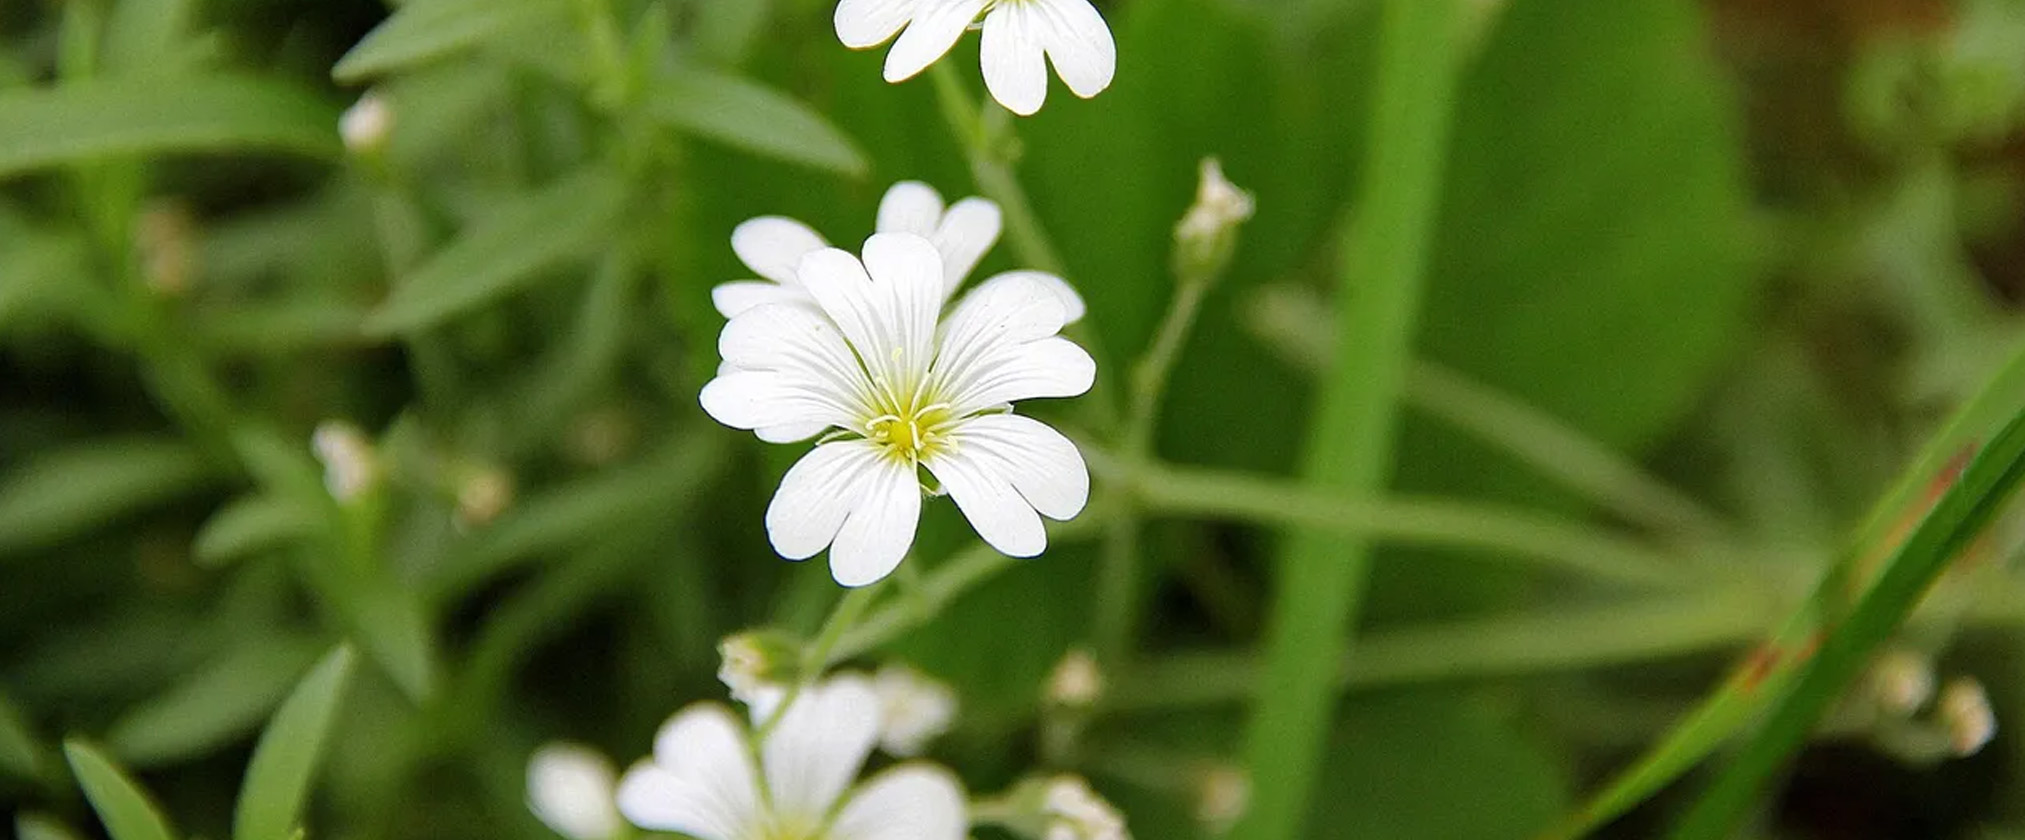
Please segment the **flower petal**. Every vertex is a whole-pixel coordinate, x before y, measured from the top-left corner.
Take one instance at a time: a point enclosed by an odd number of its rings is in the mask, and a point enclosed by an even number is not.
[[[796,283],[795,270],[803,256],[827,246],[824,239],[811,228],[796,220],[775,216],[765,216],[748,220],[735,228],[732,235],[733,250],[742,262],[761,277],[781,283],[792,284]]]
[[[782,444],[800,442],[816,436],[830,428],[831,424],[810,422],[808,423],[793,423],[761,427],[753,430],[759,439],[768,443]]]
[[[871,384],[848,345],[832,323],[811,305],[767,305],[750,309],[731,319],[719,337],[719,350],[723,358],[718,376],[705,386],[699,400],[712,417],[734,428],[853,426],[866,401]],[[769,433],[766,439],[777,439],[778,433]]]
[[[1047,22],[1041,31],[1041,39],[1056,73],[1076,96],[1088,99],[1108,88],[1114,78],[1117,58],[1115,41],[1104,19],[1088,0],[1030,0],[1036,16]]]
[[[1022,116],[1034,115],[1044,104],[1047,92],[1046,46],[1040,29],[1044,24],[1026,3],[1001,3],[994,8],[985,20],[981,42],[981,67],[986,86],[992,97],[1009,110]]]
[[[979,290],[990,284],[1017,282],[1012,278],[1022,278],[1021,282],[1030,282],[1044,287],[1049,290],[1062,306],[1064,311],[1064,325],[1076,323],[1087,315],[1087,306],[1078,292],[1059,276],[1039,271],[1022,270],[1000,273],[978,285]]]
[[[764,280],[745,280],[724,283],[714,287],[711,291],[713,306],[727,319],[736,317],[746,311],[764,305],[802,303],[809,302],[809,297],[799,286]]]
[[[963,840],[969,823],[962,786],[948,770],[925,764],[903,764],[874,775],[846,802],[826,836],[832,840]]]
[[[690,706],[671,718],[656,736],[654,758],[630,768],[620,783],[617,796],[619,811],[635,824],[652,830],[678,832],[706,840],[743,840],[760,822],[758,777],[744,743],[743,729],[731,711],[720,705],[707,703]]]
[[[976,413],[1022,399],[1073,396],[1086,392],[1094,382],[1095,364],[1089,354],[1071,342],[1055,336],[1066,319],[1065,305],[1053,285],[1039,280],[1033,273],[1017,272],[992,278],[964,297],[944,325],[938,356],[931,372],[936,390],[960,414]]]
[[[843,440],[819,445],[789,470],[767,511],[766,523],[773,546],[784,557],[797,560],[809,558],[827,546],[831,548],[830,565],[834,579],[844,586],[862,586],[883,578],[897,566],[911,545],[920,514],[920,483],[913,466],[890,458],[879,446],[863,440]]]
[[[798,272],[820,308],[834,322],[871,375],[873,387],[891,396],[909,394],[932,360],[943,285],[941,256],[927,240],[907,233],[879,233],[866,240],[864,262],[839,249],[821,250],[805,258]]]
[[[1003,553],[1021,557],[1039,555],[1046,547],[1046,534],[1037,512],[1061,521],[1075,517],[1088,502],[1089,484],[1088,468],[1073,443],[1047,425],[1026,417],[1008,414],[978,416],[962,423],[952,434],[952,447],[925,462],[984,540]]]
[[[914,13],[919,0],[842,0],[837,7],[834,17],[835,30],[843,44],[854,49],[863,49],[876,46],[889,40],[905,26]]]
[[[532,755],[528,766],[527,799],[530,809],[540,820],[558,833],[573,840],[604,840],[617,834],[623,823],[615,807],[615,781],[613,768],[603,755],[579,745],[558,743],[545,746]]]
[[[912,21],[889,51],[884,67],[884,78],[889,82],[900,82],[912,77],[946,54],[987,5],[988,0],[921,0],[925,4],[916,10]]]
[[[973,197],[959,201],[942,217],[931,238],[944,260],[945,298],[952,296],[998,239],[1002,226],[1002,214],[998,205],[986,199]]]
[[[860,677],[844,675],[807,688],[792,703],[760,748],[774,811],[782,816],[800,816],[820,821],[854,780],[873,747],[879,727],[879,700],[869,684]]]
[[[896,232],[910,233],[926,238],[933,237],[944,213],[943,199],[933,188],[921,182],[906,181],[893,185],[884,195],[877,211],[876,231],[881,233]]]

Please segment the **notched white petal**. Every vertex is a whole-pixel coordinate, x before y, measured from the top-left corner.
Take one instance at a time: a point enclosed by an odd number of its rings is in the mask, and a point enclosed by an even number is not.
[[[876,231],[881,232],[903,232],[925,237],[933,236],[944,212],[943,200],[938,192],[928,185],[917,181],[904,181],[894,184],[884,195],[877,212]]]
[[[913,77],[947,53],[987,5],[988,0],[922,0],[922,5],[917,8],[912,21],[896,41],[888,54],[883,70],[884,78],[889,82],[899,82]]]
[[[1046,536],[1040,514],[1062,521],[1076,516],[1088,502],[1089,479],[1086,465],[1073,443],[1043,423],[1015,415],[984,415],[967,421],[953,433],[953,447],[926,463],[982,538],[1002,553],[1018,557],[1035,556],[1046,549]]]
[[[997,204],[986,199],[973,197],[964,199],[951,206],[934,230],[932,240],[944,259],[945,297],[953,294],[997,241],[1002,229],[1002,213]]]
[[[779,723],[760,747],[774,810],[778,814],[818,819],[827,814],[855,778],[877,739],[880,712],[878,697],[864,678],[845,674],[806,689],[783,714]]]
[[[573,840],[605,840],[616,835],[623,825],[615,803],[615,773],[608,760],[601,754],[579,745],[558,743],[544,746],[530,758],[527,777],[527,798],[530,809],[545,824],[558,833]]]
[[[711,290],[712,304],[723,317],[730,319],[760,306],[776,304],[810,303],[808,295],[797,286],[762,280],[747,280],[722,283]]]
[[[993,98],[1009,110],[1022,116],[1032,116],[1044,105],[1047,92],[1047,72],[1044,43],[1039,29],[1045,25],[1025,3],[1004,3],[995,7],[986,18],[981,41],[981,68],[987,88]]]
[[[741,840],[761,823],[758,777],[743,742],[743,729],[731,711],[717,704],[696,704],[678,713],[656,733],[654,759],[636,764],[621,780],[617,796],[617,808],[628,820],[646,829],[684,833],[705,840]]]
[[[1074,94],[1087,100],[1108,88],[1114,78],[1117,58],[1115,42],[1107,24],[1089,0],[1028,0],[1047,11],[1040,13],[1047,23],[1040,36],[1056,73]]]
[[[884,43],[900,31],[914,14],[919,0],[842,0],[837,7],[834,17],[835,30],[841,42],[852,49],[865,49]]]
[[[746,221],[734,229],[732,236],[733,250],[742,262],[761,277],[783,284],[796,284],[795,269],[804,256],[827,246],[825,240],[811,228],[796,220],[775,216],[763,216]]]

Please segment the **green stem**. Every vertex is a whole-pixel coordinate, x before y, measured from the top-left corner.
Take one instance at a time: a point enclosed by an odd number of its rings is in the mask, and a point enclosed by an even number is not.
[[[1004,126],[988,127],[950,62],[939,62],[930,71],[942,113],[966,154],[973,177],[984,196],[997,203],[1003,211],[1007,238],[1020,259],[1029,268],[1057,275],[1065,273],[1065,266],[1037,217],[1008,160],[998,152],[1013,141]]]
[[[881,587],[875,584],[846,591],[824,624],[816,639],[803,651],[799,677],[789,689],[786,695],[755,733],[755,742],[762,743],[783,718],[805,687],[819,678],[833,660],[832,655],[847,633],[866,613]]]
[[[1210,277],[1181,277],[1173,299],[1149,349],[1132,372],[1130,401],[1121,454],[1126,463],[1136,466],[1146,463],[1153,455],[1155,437],[1166,386],[1210,286]],[[1111,521],[1107,536],[1097,592],[1095,642],[1099,657],[1114,665],[1125,663],[1143,611],[1143,596],[1140,590],[1143,519],[1135,503],[1128,501]]]
[[[1561,571],[1636,586],[1678,586],[1693,579],[1678,559],[1632,541],[1520,510],[1477,503],[1442,500],[1358,499],[1345,494],[1301,489],[1273,479],[1221,471],[1147,464],[1134,471],[1118,463],[1094,459],[1102,473],[1128,485],[1140,505],[1150,513],[1240,520],[1293,526],[1305,534],[1409,545],[1472,549],[1531,560]]]
[[[1355,691],[1408,684],[1578,670],[1692,654],[1749,643],[1770,633],[1779,614],[1779,599],[1760,587],[1733,587],[1597,607],[1550,610],[1480,618],[1373,633],[1359,640],[1354,656],[1346,657],[1334,671],[1342,686]],[[1228,703],[1249,698],[1257,692],[1257,658],[1241,652],[1185,654],[1150,662],[1119,677],[1120,689],[1107,695],[1106,711],[1122,712]]]
[[[1452,104],[1461,73],[1460,4],[1457,0],[1388,0],[1383,4],[1375,105],[1358,204],[1360,218],[1348,228],[1340,289],[1344,300],[1335,375],[1323,385],[1308,444],[1303,478],[1313,487],[1364,499],[1382,493],[1390,478],[1397,405],[1408,366],[1435,226]],[[1346,653],[1368,563],[1369,537],[1339,532],[1299,534],[1288,541],[1278,564],[1259,695],[1247,728],[1245,757],[1253,781],[1254,801],[1232,835],[1235,840],[1293,840],[1303,834],[1339,688],[1333,669]]]

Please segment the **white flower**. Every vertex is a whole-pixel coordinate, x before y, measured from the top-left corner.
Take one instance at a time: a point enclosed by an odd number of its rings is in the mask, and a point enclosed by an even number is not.
[[[605,757],[593,750],[577,745],[557,743],[541,747],[530,760],[527,777],[527,799],[530,810],[544,823],[559,834],[574,840],[606,840],[619,834],[623,824],[616,808],[614,771]]]
[[[787,559],[807,559],[829,547],[832,576],[846,587],[878,582],[896,567],[912,543],[922,504],[921,468],[927,469],[988,544],[1010,556],[1037,556],[1047,545],[1041,516],[1066,521],[1084,509],[1090,488],[1087,467],[1073,443],[1045,424],[1010,413],[1010,404],[1023,399],[1078,396],[1092,387],[1096,366],[1087,351],[1057,335],[1069,315],[1058,295],[1030,271],[999,275],[978,286],[941,317],[947,289],[943,255],[927,240],[910,233],[880,233],[866,241],[863,260],[839,249],[821,249],[803,256],[793,275],[815,304],[779,303],[747,309],[728,323],[719,339],[724,364],[699,397],[711,417],[774,442],[798,441],[835,429],[788,471],[767,512],[766,524],[774,549]]]
[[[1062,707],[1079,709],[1093,706],[1102,696],[1105,684],[1104,675],[1095,658],[1087,650],[1074,649],[1066,653],[1051,672],[1045,685],[1044,698],[1050,704]]]
[[[1045,818],[1044,840],[1130,840],[1123,816],[1116,809],[1096,794],[1082,778],[1065,775],[1050,781],[1045,790],[1042,807]]]
[[[981,69],[990,94],[1009,110],[1024,116],[1038,112],[1047,95],[1047,66],[1051,62],[1064,83],[1079,97],[1090,98],[1108,88],[1116,72],[1116,46],[1106,22],[1088,0],[841,0],[834,17],[837,34],[846,46],[857,49],[873,48],[899,35],[884,63],[884,79],[898,83],[914,76],[945,55],[968,28],[982,15]]]
[[[1997,730],[1997,722],[1986,692],[1979,682],[1970,678],[1959,678],[1951,681],[1942,691],[1936,703],[1938,716],[1948,735],[1949,744],[1955,755],[1964,757],[1975,754],[1995,738]]]
[[[618,807],[628,820],[649,830],[675,832],[706,840],[963,840],[969,827],[964,795],[958,781],[947,771],[929,764],[904,764],[882,771],[854,788],[853,784],[878,735],[879,699],[862,678],[844,676],[807,688],[755,751],[749,748],[746,728],[728,708],[705,702],[679,712],[657,735],[653,757],[627,772],[618,789]]]
[[[369,92],[358,100],[340,116],[339,133],[345,148],[355,154],[374,154],[383,147],[391,130],[393,118],[392,110],[378,93]]]
[[[318,425],[312,436],[312,448],[325,468],[325,485],[329,493],[340,502],[348,502],[361,496],[376,484],[380,475],[379,461],[372,444],[356,427],[341,421],[327,421]]]
[[[881,748],[894,756],[911,757],[922,753],[930,741],[947,731],[957,712],[957,697],[949,687],[903,665],[889,664],[879,669],[871,684],[881,703],[882,721],[879,739]]]
[[[966,198],[946,207],[941,195],[924,183],[909,181],[893,185],[884,196],[877,211],[877,233],[909,232],[930,240],[942,256],[944,265],[945,299],[955,293],[998,239],[1002,229],[1002,213],[995,203],[979,197]],[[733,250],[747,267],[764,279],[733,281],[712,289],[713,304],[728,319],[763,303],[813,302],[794,274],[802,258],[829,245],[825,239],[804,223],[784,217],[764,216],[740,224],[732,234]],[[1061,297],[1072,324],[1086,312],[1083,301],[1065,282],[1049,274],[1031,275]]]

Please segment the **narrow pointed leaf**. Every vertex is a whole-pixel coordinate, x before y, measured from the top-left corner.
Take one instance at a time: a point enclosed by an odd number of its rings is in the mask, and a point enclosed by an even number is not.
[[[47,815],[34,813],[24,813],[18,817],[15,824],[18,840],[79,840],[78,835],[62,823]]]
[[[23,780],[33,780],[39,778],[42,768],[42,748],[24,716],[4,695],[0,695],[0,774],[10,775]]]
[[[653,117],[668,126],[748,152],[856,177],[864,175],[868,169],[866,157],[855,142],[808,105],[767,87],[737,77],[695,69],[686,69],[656,78],[649,95],[648,108]]]
[[[213,475],[195,449],[175,440],[144,438],[96,440],[49,453],[10,475],[0,476],[0,557],[45,548],[136,511],[206,486]],[[0,134],[7,130],[0,122]]]
[[[391,297],[367,319],[366,330],[385,336],[425,328],[516,291],[542,271],[586,251],[609,236],[626,200],[626,190],[621,181],[602,171],[590,169],[513,202],[473,224],[401,282]]]
[[[317,526],[318,511],[296,499],[270,495],[254,495],[232,501],[207,520],[194,541],[193,552],[197,564],[215,568],[312,533]]]
[[[0,178],[35,169],[113,156],[251,149],[282,151],[318,157],[334,157],[341,151],[336,132],[337,111],[328,104],[292,86],[271,81],[227,76],[187,76],[169,80],[144,76],[0,93]]]
[[[108,731],[105,746],[131,765],[144,767],[204,755],[255,729],[310,664],[315,654],[313,643],[300,637],[261,635],[200,668],[194,674],[126,714]]]
[[[70,765],[94,810],[113,840],[176,840],[169,824],[147,792],[101,752],[81,740],[73,739],[64,744],[64,751]]]
[[[351,82],[440,57],[476,46],[506,31],[567,12],[568,7],[553,0],[419,0],[406,4],[357,44],[336,64],[332,75],[340,81]]]
[[[318,763],[326,745],[352,671],[355,656],[349,646],[340,646],[331,652],[305,677],[277,712],[254,753],[239,797],[233,835],[238,840],[287,840],[300,830],[297,825]]]

